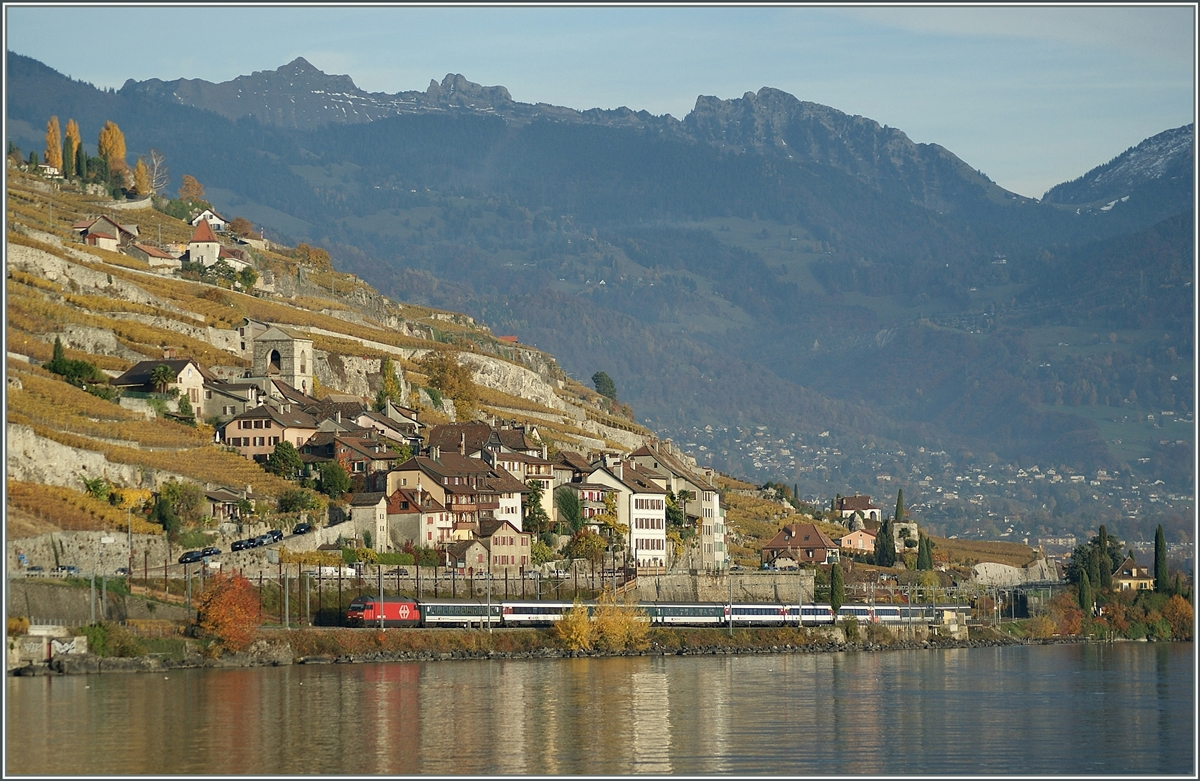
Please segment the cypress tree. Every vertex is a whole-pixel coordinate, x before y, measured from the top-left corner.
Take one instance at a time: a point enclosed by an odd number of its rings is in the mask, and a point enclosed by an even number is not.
[[[1092,616],[1092,597],[1090,580],[1086,571],[1081,573],[1079,587],[1079,604],[1084,614],[1085,621]]]
[[[1155,591],[1159,593],[1165,593],[1169,590],[1168,571],[1166,559],[1166,547],[1164,534],[1162,525],[1160,523],[1156,528],[1155,541]]]
[[[831,566],[830,587],[830,606],[835,616],[840,607],[844,604],[845,592],[844,577],[839,563],[835,563]]]
[[[1089,577],[1090,584],[1098,585],[1100,582],[1100,561],[1099,552],[1096,546],[1088,545],[1088,557],[1086,571]]]
[[[918,546],[917,569],[921,571],[933,570],[932,557],[929,542],[929,538],[922,533],[919,538]]]
[[[1112,576],[1111,557],[1109,549],[1109,541],[1105,525],[1099,526],[1099,549],[1098,553],[1099,575],[1100,575],[1099,584],[1100,589],[1104,591],[1109,591],[1112,587]]]
[[[86,178],[88,173],[87,155],[81,142],[76,148],[76,164],[75,162],[76,175],[82,179]]]
[[[883,567],[894,567],[896,556],[894,534],[891,521],[885,518],[878,530],[875,541],[875,565]]]
[[[905,511],[903,497],[903,492],[902,488],[898,490],[894,516],[894,522],[898,524],[904,522],[904,513]]]

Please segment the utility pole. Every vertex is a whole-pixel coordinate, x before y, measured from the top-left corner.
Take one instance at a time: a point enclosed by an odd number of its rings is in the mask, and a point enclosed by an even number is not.
[[[729,601],[728,610],[728,628],[730,637],[733,637],[733,612],[732,614],[733,602],[732,573],[730,572],[728,576]]]
[[[379,594],[379,627],[382,631],[384,627],[384,605],[383,572],[382,565],[377,564],[377,570]]]

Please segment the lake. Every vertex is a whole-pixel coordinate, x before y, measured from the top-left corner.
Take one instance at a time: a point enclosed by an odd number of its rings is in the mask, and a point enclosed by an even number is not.
[[[163,774],[412,774],[717,774],[855,775],[1194,774],[1194,650],[1192,644],[1121,643],[818,654],[463,661],[175,671],[156,674],[8,678],[6,774],[66,775]]]

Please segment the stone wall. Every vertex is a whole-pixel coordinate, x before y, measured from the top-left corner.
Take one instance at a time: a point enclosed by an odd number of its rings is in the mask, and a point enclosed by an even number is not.
[[[791,573],[752,572],[725,574],[687,573],[660,575],[642,575],[637,578],[637,592],[639,600],[666,602],[715,602],[724,603],[729,600],[730,578],[732,576],[733,602],[761,602],[795,604],[802,588],[804,602],[810,603],[814,601],[815,585],[813,572],[805,570]]]
[[[24,616],[32,619],[58,621],[67,626],[85,625],[91,623],[92,611],[92,591],[90,587],[82,587],[61,583],[31,580],[11,580],[7,589],[7,614]],[[138,597],[102,592],[102,581],[97,577],[95,612],[97,620],[123,621],[131,619],[189,620],[195,617],[195,612],[183,606],[154,602]]]
[[[101,271],[96,271],[68,261],[46,251],[21,245],[6,243],[6,262],[9,268],[32,274],[74,288],[84,293],[92,293],[153,306],[163,306],[162,301],[135,285]]]

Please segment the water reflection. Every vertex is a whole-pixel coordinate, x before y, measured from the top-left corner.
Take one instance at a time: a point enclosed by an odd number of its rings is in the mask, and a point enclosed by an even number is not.
[[[1190,773],[1193,768],[1193,668],[1191,645],[1107,645],[780,656],[537,660],[295,667],[137,675],[8,679],[6,769],[11,774],[189,774],[590,775],[752,773],[802,775],[1097,773]]]

